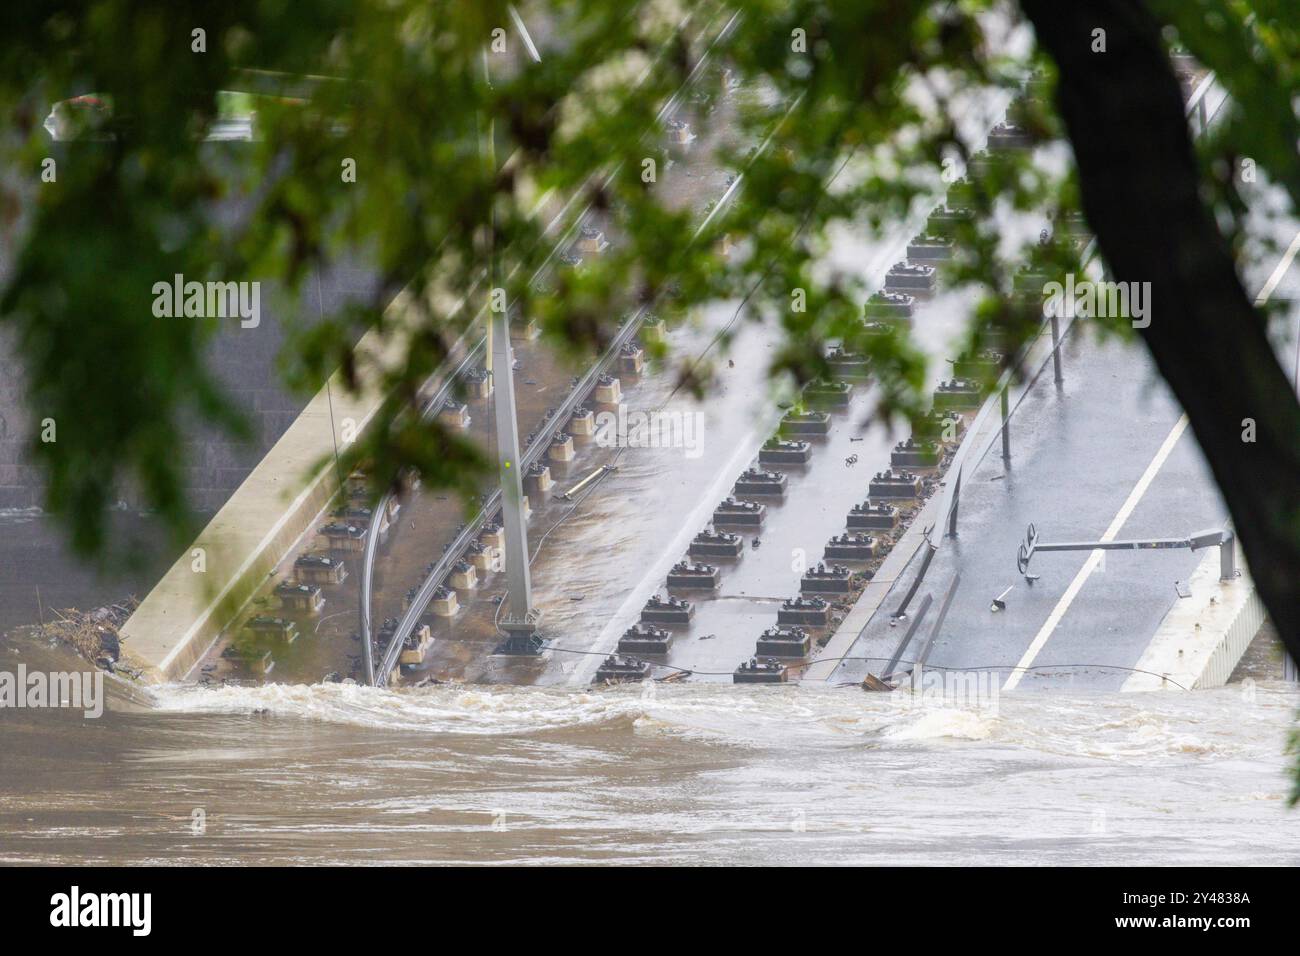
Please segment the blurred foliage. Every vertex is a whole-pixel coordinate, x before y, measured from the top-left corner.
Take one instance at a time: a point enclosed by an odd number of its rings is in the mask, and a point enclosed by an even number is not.
[[[217,320],[155,318],[151,286],[169,278],[280,281],[292,291],[330,262],[363,257],[381,276],[375,298],[301,327],[282,359],[287,380],[309,394],[336,371],[347,388],[375,381],[388,397],[344,464],[365,463],[377,486],[395,486],[407,469],[472,496],[489,470],[480,451],[420,417],[421,388],[462,334],[481,318],[494,267],[514,314],[538,321],[549,341],[580,359],[605,345],[623,315],[645,306],[677,322],[708,301],[744,301],[741,320],[784,330],[771,373],[799,385],[827,375],[827,344],[870,355],[880,390],[880,422],[924,412],[925,358],[904,329],[881,334],[863,322],[863,306],[880,279],[832,252],[898,231],[925,232],[925,217],[963,172],[951,201],[972,213],[951,228],[957,250],[946,282],[970,289],[970,327],[952,354],[1000,341],[1014,347],[1039,329],[1040,299],[1015,293],[1020,271],[1036,281],[1077,268],[1079,247],[1052,226],[1078,207],[1067,146],[978,156],[988,130],[1010,105],[1018,124],[1042,144],[1061,133],[1050,106],[1051,73],[1014,5],[987,0],[749,0],[741,3],[583,0],[519,4],[543,55],[532,63],[506,4],[362,0],[238,0],[194,6],[158,0],[15,0],[0,12],[0,104],[5,116],[3,228],[12,263],[0,302],[0,320],[15,330],[27,387],[32,453],[47,475],[48,503],[82,554],[105,553],[105,509],[134,487],[185,543],[191,530],[182,481],[184,434],[199,423],[247,435],[247,425],[205,367],[201,355]],[[1227,231],[1239,230],[1245,207],[1229,173],[1244,154],[1298,198],[1296,28],[1287,0],[1152,0],[1178,42],[1216,70],[1240,103],[1223,134],[1204,143],[1208,196]],[[75,141],[54,143],[42,124],[56,102],[90,92],[112,103]],[[606,231],[612,248],[574,269],[557,259],[579,218]],[[255,143],[205,143],[213,122],[255,108]],[[381,366],[357,355],[363,334],[401,343],[398,360]],[[703,394],[709,364],[682,357],[681,384]],[[686,151],[671,145],[667,120],[686,120],[699,137]],[[743,176],[729,203],[702,184]],[[40,183],[41,159],[58,158],[58,182]],[[39,442],[39,421],[57,420],[57,443]],[[743,330],[738,320],[718,336],[722,347]],[[194,29],[205,30],[206,51],[194,52]],[[806,310],[791,308],[794,289],[804,290]],[[340,175],[345,160],[355,161],[355,183]]]

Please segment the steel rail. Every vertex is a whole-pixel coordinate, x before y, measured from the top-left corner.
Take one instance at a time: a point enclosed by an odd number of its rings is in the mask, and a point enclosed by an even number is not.
[[[465,524],[428,573],[399,623],[377,669],[374,682],[376,686],[384,686],[406,637],[412,632],[453,563],[461,559],[466,548],[481,531],[500,506],[502,494],[499,487],[493,490],[477,514]],[[634,338],[644,320],[649,307],[643,305],[621,328],[598,361],[593,364],[520,456],[519,466],[523,475],[549,448],[552,431],[547,425],[564,421],[588,398],[598,379],[617,357],[622,347]]]
[[[370,639],[372,631],[371,604],[374,564],[379,538],[379,526],[386,516],[394,494],[390,489],[382,495],[373,512],[372,525],[367,537],[363,560],[360,602],[361,622],[367,683],[374,684],[373,650]],[[483,336],[465,355],[421,413],[421,421],[430,421],[446,401],[454,392],[457,382],[464,373],[478,364],[486,353],[486,336]]]

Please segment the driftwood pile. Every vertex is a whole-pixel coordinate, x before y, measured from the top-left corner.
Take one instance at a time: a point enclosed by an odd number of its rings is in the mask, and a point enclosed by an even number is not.
[[[41,634],[47,638],[71,646],[88,661],[108,671],[125,670],[130,673],[132,669],[126,666],[118,667],[123,657],[119,631],[138,605],[138,600],[132,597],[122,602],[112,604],[86,612],[75,608],[56,609],[46,608],[47,614],[52,614],[53,618],[46,618],[41,625]]]

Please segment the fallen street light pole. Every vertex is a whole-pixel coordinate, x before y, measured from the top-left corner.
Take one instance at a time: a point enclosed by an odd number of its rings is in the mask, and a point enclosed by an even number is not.
[[[1025,541],[1020,545],[1017,555],[1017,565],[1020,572],[1031,585],[1037,577],[1028,573],[1029,564],[1035,554],[1041,552],[1110,550],[1156,550],[1186,548],[1194,551],[1217,545],[1220,549],[1220,581],[1234,580],[1237,576],[1235,564],[1235,537],[1232,531],[1227,529],[1209,529],[1181,538],[1118,540],[1094,542],[1040,542],[1035,525],[1031,523],[1027,529]]]

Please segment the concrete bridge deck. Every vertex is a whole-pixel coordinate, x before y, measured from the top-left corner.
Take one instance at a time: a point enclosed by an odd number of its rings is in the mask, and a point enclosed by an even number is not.
[[[1015,574],[1014,551],[1031,520],[1046,538],[1091,539],[1110,526],[1129,535],[1175,536],[1224,522],[1225,514],[1176,406],[1162,391],[1140,349],[1092,342],[1084,328],[1067,345],[1064,386],[1042,377],[1014,419],[1013,461],[1005,468],[995,451],[965,476],[960,534],[929,569],[926,591],[960,573],[964,581],[929,662],[936,667],[1003,670],[1008,688],[1087,678],[1101,687],[1123,686],[1143,661],[1155,668],[1149,644],[1178,599],[1173,582],[1197,581],[1201,555],[1174,551],[1111,555],[1100,572],[1086,553],[1042,554],[1033,570],[1043,576],[1032,588]],[[664,577],[779,418],[762,378],[770,343],[760,335],[740,352],[734,385],[713,398],[714,430],[699,462],[644,457],[639,463],[584,446],[573,463],[555,470],[563,491],[598,464],[619,460],[622,471],[601,483],[599,491],[631,506],[657,499],[656,521],[633,521],[616,537],[637,553],[587,569],[573,555],[603,547],[601,530],[580,517],[562,527],[576,509],[549,496],[535,496],[534,541],[552,540],[560,554],[539,559],[537,603],[547,610],[549,650],[537,659],[492,657],[502,582],[489,573],[477,588],[458,593],[464,610],[452,621],[426,616],[436,638],[429,659],[408,677],[517,682],[585,682]],[[870,473],[886,466],[894,436],[856,428],[875,408],[870,386],[860,387],[808,467],[791,470],[790,501],[770,507],[761,552],[749,544],[742,562],[725,570],[721,592],[697,600],[698,616],[660,663],[692,671],[697,678],[726,680],[737,663],[751,656],[758,632],[775,621],[776,604],[799,590],[791,556],[815,565],[827,538],[842,531],[848,507],[866,499]],[[374,394],[334,411],[334,428],[326,427],[324,406],[309,410],[253,478],[229,517],[215,521],[206,542],[219,552],[246,556],[224,572],[237,583],[196,593],[188,556],[177,563],[129,636],[132,651],[154,655],[154,675],[166,679],[186,673],[214,638],[218,608],[246,601],[266,578],[284,570],[305,546],[338,484],[330,468],[318,468],[292,496],[275,487],[288,465],[306,472],[306,450],[336,439],[339,418],[364,423],[374,406]],[[803,679],[856,680],[893,654],[900,634],[885,615],[909,580],[905,563],[930,515],[924,512],[879,573],[871,601],[859,604]],[[421,567],[453,538],[461,506],[444,495],[420,495],[407,502],[376,575],[375,624],[398,612],[407,589],[422,578]],[[285,653],[275,679],[314,680],[360,653],[347,639],[353,629],[359,568],[353,557],[349,584],[334,590],[331,608],[311,624],[312,641]],[[916,337],[935,360],[948,354],[971,302],[943,291],[917,308]],[[551,359],[521,343],[526,378],[520,430],[536,428],[546,400],[553,401],[565,373]],[[878,279],[919,224],[906,222],[889,241],[865,248],[847,237],[837,251]],[[648,407],[671,398],[653,376],[630,396]],[[1004,222],[1008,236],[1036,234],[1041,223],[1023,215]],[[470,433],[490,443],[492,415],[482,402]],[[730,320],[724,303],[703,318],[704,340]],[[1010,584],[1015,584],[1004,612],[990,617],[987,605]],[[166,632],[193,616],[177,649]],[[258,538],[235,529],[238,524],[272,529]],[[933,365],[931,387],[947,374],[941,360]]]
[[[1012,421],[1012,461],[1003,463],[996,440],[981,466],[963,480],[958,537],[946,541],[929,569],[920,593],[932,593],[936,602],[909,650],[915,653],[933,625],[940,599],[956,576],[961,576],[948,617],[927,659],[930,667],[967,671],[996,670],[1006,690],[1085,685],[1100,690],[1145,690],[1223,682],[1263,618],[1238,548],[1239,582],[1220,585],[1218,554],[1180,550],[1044,553],[1035,557],[1029,570],[1040,577],[1030,586],[1018,572],[1014,558],[1029,523],[1035,523],[1041,540],[1093,541],[1109,530],[1119,538],[1178,537],[1227,523],[1228,514],[1184,416],[1141,347],[1097,339],[1085,328],[1067,344],[1063,385],[1044,374]],[[856,638],[830,680],[861,680],[868,672],[880,673],[902,639],[904,625],[890,626],[889,613],[880,613]],[[1300,269],[1295,262],[1300,232],[1279,261],[1257,262],[1248,272],[1262,303],[1276,298],[1293,304],[1300,290]],[[1292,305],[1278,345],[1300,336],[1300,313]],[[912,567],[884,602],[886,612],[894,610],[916,571]],[[1010,586],[1005,609],[993,614],[990,603]],[[1230,637],[1231,650],[1217,650]]]

